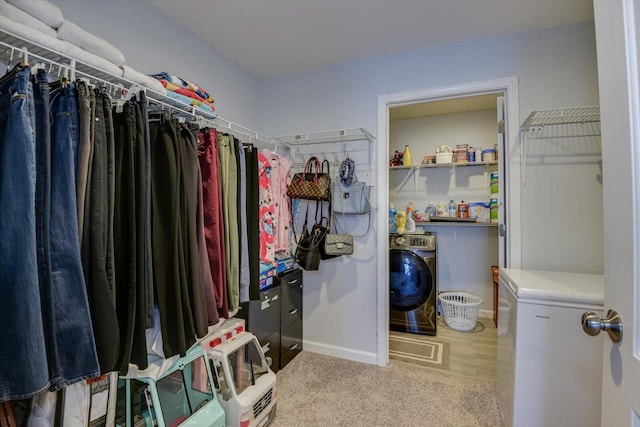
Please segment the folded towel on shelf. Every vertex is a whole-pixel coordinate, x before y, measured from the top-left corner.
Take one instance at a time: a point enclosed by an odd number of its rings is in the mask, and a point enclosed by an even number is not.
[[[123,78],[131,81],[161,94],[165,96],[167,91],[160,81],[136,70],[126,65],[122,65],[121,67],[123,71]]]
[[[182,88],[174,84],[169,81],[162,79],[155,79],[159,82],[168,90],[175,91],[178,89]]]
[[[173,91],[167,91],[166,96],[174,99],[179,101],[184,104],[195,107],[200,111],[209,115],[215,115],[215,109],[213,105],[209,104],[205,104],[197,100],[177,93]]]
[[[119,67],[125,63],[125,58],[123,53],[115,47],[103,39],[88,32],[72,22],[65,20],[58,28],[57,32],[58,38],[64,40],[98,56],[102,57]]]
[[[207,91],[200,86],[194,83],[177,76],[170,74],[166,72],[159,72],[161,73],[151,74],[152,77],[162,80],[165,80],[177,86],[191,91],[197,94],[208,102],[213,103],[214,101],[213,97],[207,93]]]
[[[28,26],[4,17],[0,21],[0,29],[1,29],[13,35],[45,48],[46,48],[59,53],[66,54],[67,48],[65,42],[56,38],[43,33]]]
[[[0,16],[13,20],[15,22],[25,25],[43,33],[51,37],[58,37],[55,29],[28,13],[4,0],[0,0]]]
[[[55,29],[61,25],[63,21],[63,14],[59,8],[48,0],[7,0],[7,2],[12,4],[27,13]]]
[[[212,103],[207,101],[196,93],[186,89],[181,88],[170,82],[162,79],[156,80],[161,83],[167,90],[175,92],[188,97],[199,101],[212,107],[214,107]]]
[[[66,54],[71,57],[84,64],[117,77],[123,77],[123,70],[117,65],[100,56],[87,51],[65,40]]]

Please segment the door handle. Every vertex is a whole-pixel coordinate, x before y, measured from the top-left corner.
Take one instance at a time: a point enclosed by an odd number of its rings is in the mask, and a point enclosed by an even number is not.
[[[605,319],[600,319],[598,314],[591,312],[585,312],[582,316],[582,326],[585,333],[591,336],[597,336],[602,330],[606,331],[613,342],[617,343],[622,340],[623,326],[621,316],[615,310],[609,309]]]

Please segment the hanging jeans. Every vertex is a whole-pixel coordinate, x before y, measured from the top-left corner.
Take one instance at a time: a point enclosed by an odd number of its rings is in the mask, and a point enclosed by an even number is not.
[[[78,218],[79,238],[81,243],[83,241],[84,229],[85,203],[89,173],[89,167],[92,153],[91,132],[91,103],[89,95],[90,89],[84,81],[78,81],[76,86],[78,95],[78,148],[76,176],[76,196],[78,208]]]
[[[204,231],[209,263],[211,272],[216,302],[219,316],[225,318],[229,317],[227,300],[224,228],[220,187],[220,172],[218,142],[218,135],[215,129],[206,129],[198,133],[198,154],[202,178],[202,189],[204,220]]]
[[[0,326],[0,402],[29,397],[47,388],[49,381],[40,299],[37,262],[35,210],[36,147],[34,99],[32,86],[30,82],[30,68],[18,66],[0,79]]]
[[[50,94],[51,116],[53,120],[51,136],[51,237],[50,241],[51,277],[50,283],[41,284],[42,310],[47,334],[47,327],[51,328],[51,346],[48,342],[47,356],[50,362],[51,390],[59,389],[83,379],[94,377],[99,374],[99,368],[91,322],[85,281],[82,269],[78,232],[76,194],[76,156],[78,144],[78,110],[74,83],[57,87],[52,84]]]

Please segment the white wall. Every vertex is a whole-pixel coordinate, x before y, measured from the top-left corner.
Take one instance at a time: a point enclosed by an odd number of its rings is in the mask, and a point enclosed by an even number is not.
[[[258,95],[258,80],[252,75],[234,64],[207,45],[191,31],[173,22],[148,3],[141,1],[102,0],[98,1],[52,0],[62,11],[65,18],[77,24],[86,30],[106,40],[123,52],[127,65],[147,74],[166,71],[201,84],[214,98],[217,112],[223,118],[253,129],[258,123],[257,99]]]
[[[420,50],[392,56],[372,58],[324,68],[300,74],[260,81],[259,90],[259,130],[273,136],[357,127],[365,127],[374,133],[378,127],[377,118],[378,99],[381,95],[517,76],[519,80],[520,124],[532,110],[598,104],[596,57],[593,23],[575,25],[525,32]],[[308,348],[375,363],[377,315],[377,281],[388,279],[376,277],[377,268],[376,245],[380,244],[373,233],[365,242],[361,243],[352,263],[324,265],[320,273],[305,274],[304,305],[304,339]],[[385,165],[375,165],[373,175],[387,173]],[[387,206],[380,208],[378,212],[387,216]],[[545,251],[554,251],[554,246],[546,246]]]

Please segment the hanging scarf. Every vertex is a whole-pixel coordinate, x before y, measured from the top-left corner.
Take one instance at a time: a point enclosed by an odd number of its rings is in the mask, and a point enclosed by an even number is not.
[[[345,185],[351,185],[356,182],[355,173],[355,163],[351,158],[347,158],[341,163],[340,170],[340,176],[341,182]]]

